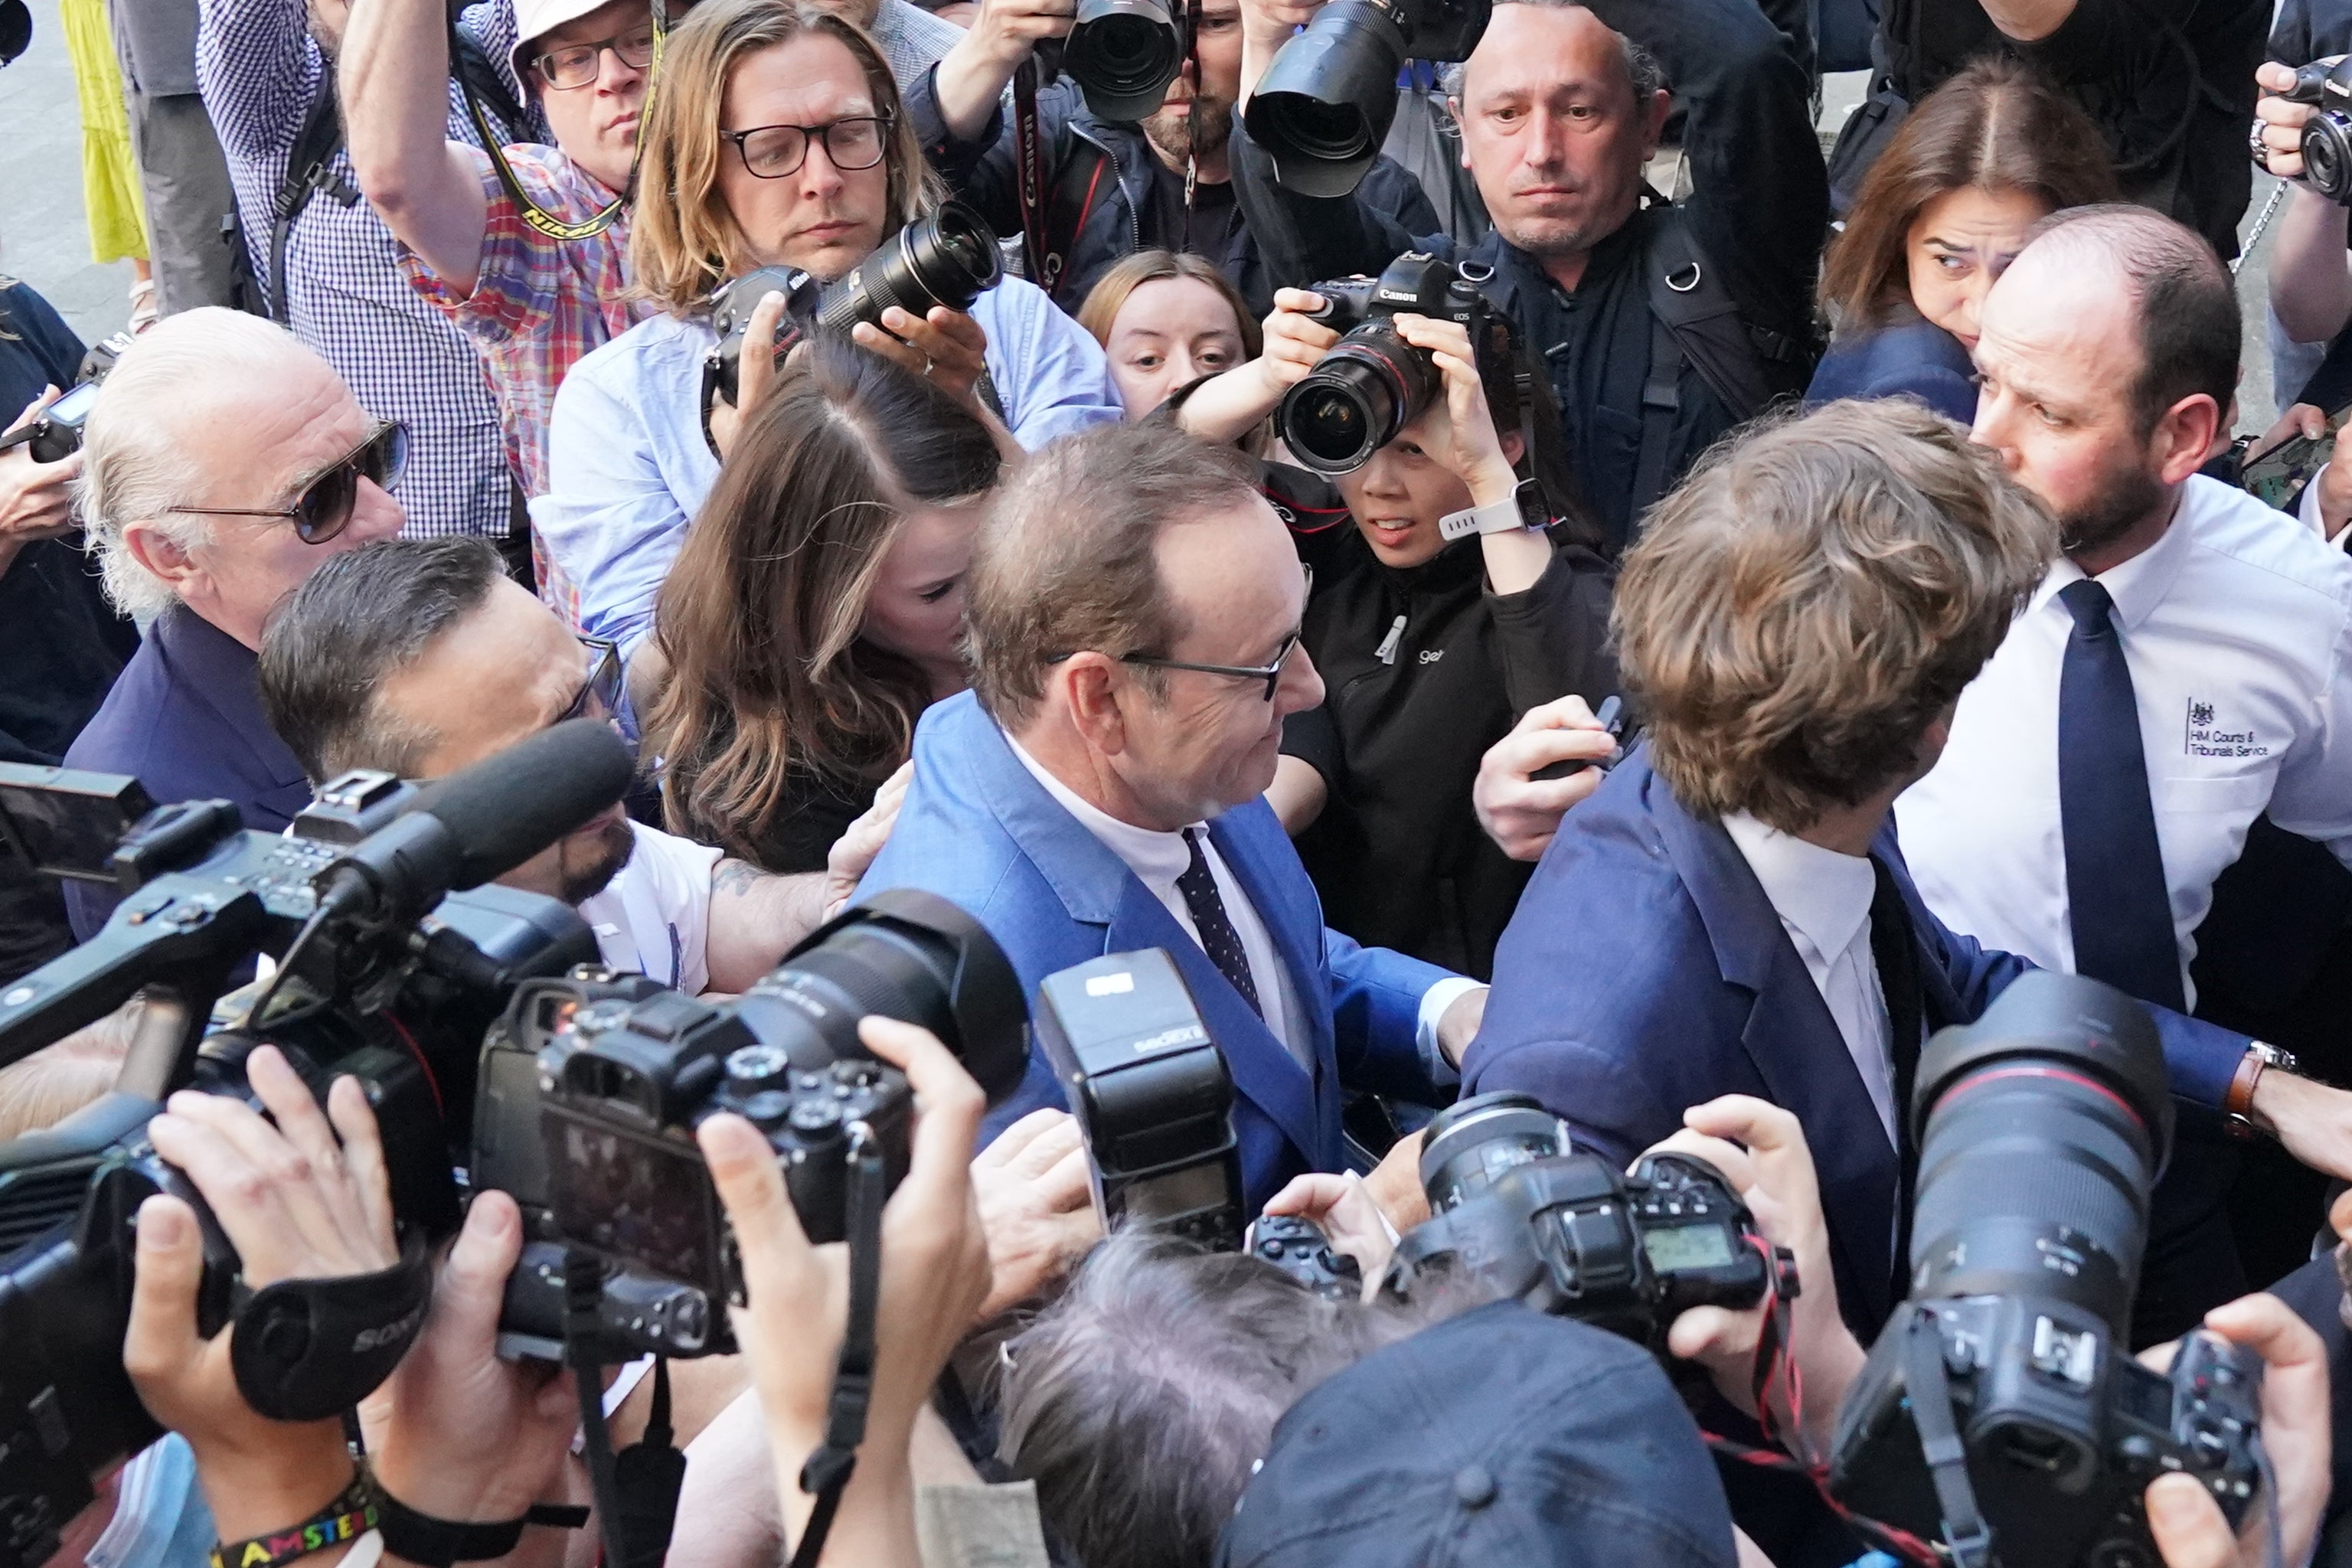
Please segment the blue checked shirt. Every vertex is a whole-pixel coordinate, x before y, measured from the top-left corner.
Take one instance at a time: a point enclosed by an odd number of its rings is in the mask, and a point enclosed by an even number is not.
[[[463,333],[408,285],[392,234],[365,200],[315,193],[289,233],[285,268],[291,331],[330,362],[370,415],[407,423],[413,437],[409,464],[395,493],[405,510],[410,538],[466,532],[503,537],[512,526],[512,480],[497,405],[477,352]],[[331,62],[310,35],[305,0],[201,0],[197,65],[201,92],[227,158],[256,278],[268,279],[273,210],[294,142]],[[468,12],[467,23],[520,100],[526,101],[507,64],[516,34],[511,0],[490,0]],[[454,81],[446,130],[450,139],[479,144]],[[343,191],[357,192],[349,155],[339,149],[331,166]]]

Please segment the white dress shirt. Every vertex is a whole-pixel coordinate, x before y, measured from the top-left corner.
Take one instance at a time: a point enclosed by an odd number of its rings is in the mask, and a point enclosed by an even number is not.
[[[1897,1145],[1889,1017],[1871,944],[1871,906],[1875,893],[1875,874],[1869,859],[1832,850],[1782,832],[1745,813],[1724,816],[1722,824],[1757,878],[1788,936],[1825,1002],[1853,1059],[1890,1145]]]
[[[707,949],[714,871],[724,852],[635,822],[632,857],[602,891],[582,901],[577,910],[594,933],[604,965],[617,972],[637,973],[693,996],[709,988]]]
[[[2217,877],[2238,858],[2251,821],[2266,809],[2280,828],[2324,842],[2352,865],[2352,563],[2291,517],[2216,480],[2189,479],[2169,528],[2151,548],[2103,574],[2132,678],[2184,982]],[[1925,901],[1951,928],[2053,970],[2074,970],[2060,806],[2057,732],[2061,671],[2074,621],[2056,594],[2084,574],[2065,558],[2053,564],[1986,668],[1960,697],[1948,743],[1934,771],[1898,799],[1896,812],[1905,856]]]
[[[1182,833],[1148,829],[1113,818],[1076,795],[1042,765],[1007,732],[1005,742],[1024,768],[1083,826],[1122,861],[1198,945],[1200,933],[1176,880],[1190,868],[1190,853]],[[1267,1027],[1296,1059],[1312,1074],[1311,1047],[1302,1030],[1294,1037],[1293,1021],[1305,1016],[1289,974],[1260,915],[1214,847],[1205,822],[1194,825],[1212,879],[1243,946]],[[1429,987],[1418,1008],[1416,1039],[1419,1055],[1433,1083],[1442,1089],[1459,1082],[1458,1072],[1438,1047],[1437,1026],[1446,1009],[1460,995],[1481,987],[1475,980],[1454,975]]]

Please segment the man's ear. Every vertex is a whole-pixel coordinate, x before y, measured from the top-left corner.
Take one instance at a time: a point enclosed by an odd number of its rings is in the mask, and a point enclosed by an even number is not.
[[[2200,470],[2211,456],[2216,440],[2223,427],[2223,415],[2214,397],[2198,393],[2177,402],[2160,417],[2149,441],[2150,451],[2160,481],[2168,486],[2181,484]]]
[[[132,521],[123,528],[123,545],[136,563],[169,586],[174,597],[186,598],[193,580],[205,577],[205,568],[195,562],[186,548],[158,526],[147,521]]]
[[[1095,751],[1104,755],[1119,755],[1126,749],[1124,715],[1119,707],[1119,691],[1126,684],[1124,674],[1106,655],[1092,650],[1078,653],[1053,668],[1053,676],[1074,726]]]
[[[1643,108],[1643,148],[1644,163],[1657,155],[1663,140],[1663,135],[1672,107],[1672,94],[1661,89],[1653,94],[1650,100]]]

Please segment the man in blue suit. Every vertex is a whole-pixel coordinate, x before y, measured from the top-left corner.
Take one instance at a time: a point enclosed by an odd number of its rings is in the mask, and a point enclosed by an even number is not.
[[[1583,1144],[1621,1162],[1677,1129],[1685,1108],[1732,1091],[1761,1097],[1796,1111],[1817,1163],[1842,1311],[1866,1342],[1908,1287],[1899,1240],[1911,1202],[1910,1081],[1926,1033],[1975,1018],[2029,964],[1944,927],[1920,900],[1894,843],[1891,802],[1937,761],[1959,693],[1990,655],[2054,549],[2050,521],[1958,428],[1900,401],[1843,404],[1748,435],[1660,507],[1622,571],[1615,610],[1622,668],[1648,723],[1646,742],[1559,827],[1500,944],[1486,1025],[1464,1063],[1467,1089],[1529,1091],[1568,1120]],[[2352,1098],[2253,1067],[2243,1036],[2156,1009],[2177,1097],[2264,1121],[2352,1125]],[[2195,1321],[2200,1281],[2159,1279],[2158,1237],[2140,1301]]]
[[[1485,988],[1419,961],[1357,944],[1323,925],[1316,892],[1262,793],[1273,777],[1284,717],[1320,702],[1324,689],[1297,637],[1307,586],[1286,530],[1257,491],[1253,463],[1158,426],[1101,426],[1036,453],[1000,492],[976,547],[966,595],[974,689],[931,708],[915,735],[915,774],[890,839],[859,889],[918,886],[972,911],[1003,947],[1032,996],[1045,975],[1108,952],[1160,946],[1172,954],[1231,1069],[1247,1201],[1254,1211],[1295,1174],[1343,1168],[1342,1088],[1433,1101],[1451,1097],[1454,1059],[1475,1028]],[[1046,1062],[1033,1055],[1026,1081],[994,1114],[992,1129],[1064,1096]]]

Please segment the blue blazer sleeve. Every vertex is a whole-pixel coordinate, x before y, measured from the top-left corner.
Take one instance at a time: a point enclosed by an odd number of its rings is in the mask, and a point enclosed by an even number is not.
[[[1333,1021],[1335,1052],[1342,1083],[1349,1088],[1424,1103],[1441,1103],[1452,1095],[1433,1083],[1419,1047],[1419,1012],[1423,996],[1434,984],[1452,976],[1448,971],[1384,948],[1365,948],[1343,933],[1325,926],[1322,934]]]

